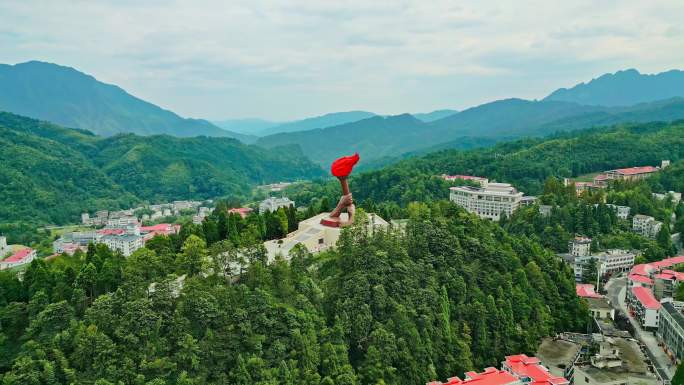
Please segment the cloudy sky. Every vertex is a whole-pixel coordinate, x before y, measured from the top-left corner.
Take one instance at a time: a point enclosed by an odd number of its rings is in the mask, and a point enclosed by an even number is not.
[[[43,60],[77,68],[105,82],[117,84],[133,94],[185,116],[213,119],[252,117],[283,120],[336,111],[360,109],[385,114],[428,111],[441,108],[465,108],[504,97],[541,98],[558,87],[570,86],[608,72],[634,67],[647,74],[684,66],[684,4],[681,0],[517,1],[424,1],[258,1],[175,1],[171,0],[65,1],[0,0],[0,62],[11,64],[32,60]]]

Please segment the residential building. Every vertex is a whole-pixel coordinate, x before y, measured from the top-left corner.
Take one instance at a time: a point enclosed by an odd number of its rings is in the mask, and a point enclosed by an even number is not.
[[[450,188],[450,200],[460,206],[469,212],[474,213],[482,218],[490,219],[498,221],[502,212],[509,216],[520,207],[523,194],[507,183],[487,183],[483,187],[461,186]]]
[[[628,307],[633,317],[638,320],[641,326],[648,329],[658,328],[658,312],[661,307],[661,304],[654,296],[651,289],[641,286],[635,286],[627,290],[627,301]]]
[[[671,270],[664,270],[659,273],[653,275],[654,286],[653,287],[653,293],[657,299],[670,298],[674,297],[675,292],[678,285],[681,281],[684,281],[684,273]]]
[[[599,174],[593,178],[593,182],[591,183],[592,187],[601,188],[607,187],[608,183],[611,178],[610,178],[605,174]]]
[[[182,225],[176,224],[161,223],[163,224],[159,224],[151,226],[143,226],[139,228],[139,234],[142,234],[145,242],[150,239],[156,236],[168,236],[179,233]]]
[[[670,198],[672,202],[676,205],[677,204],[681,201],[682,195],[681,193],[672,191],[669,191],[669,192],[661,194],[662,193],[652,193],[652,195],[655,199],[659,200],[663,200],[666,198]]]
[[[280,254],[285,258],[289,258],[289,253],[296,245],[300,244],[313,253],[319,252],[334,247],[338,240],[341,232],[341,228],[325,226],[320,223],[322,219],[327,217],[330,213],[322,213],[313,217],[300,222],[296,231],[292,232],[282,239],[268,241],[264,243],[268,256],[269,261],[275,260],[276,255]],[[368,213],[368,231],[375,231],[379,229],[387,229],[390,225],[383,219],[374,213]],[[346,220],[346,213],[342,214],[343,220]]]
[[[290,206],[295,206],[295,202],[286,197],[276,198],[278,197],[270,197],[262,201],[259,205],[259,213],[272,212],[277,211],[280,207],[287,208]]]
[[[673,357],[677,364],[681,363],[684,358],[684,316],[682,313],[682,307],[684,303],[680,302],[675,302],[671,301],[663,301],[661,309],[659,313],[659,322],[656,334],[658,338],[663,344],[670,357]]]
[[[473,182],[478,184],[482,187],[486,186],[489,182],[487,178],[475,176],[465,175],[450,175],[442,174],[441,176],[444,180],[449,181],[453,181],[460,180]]]
[[[552,375],[558,377],[563,377],[567,379],[572,379],[575,364],[580,358],[582,345],[576,341],[567,340],[569,339],[548,337],[543,339],[537,350],[535,355],[541,360]]]
[[[567,385],[571,382],[562,376],[556,376],[550,373],[546,367],[542,365],[541,360],[535,357],[529,357],[523,353],[518,355],[506,356],[505,360],[502,364],[502,369],[510,373],[521,380],[523,384],[548,385]]]
[[[568,243],[569,253],[576,257],[589,256],[591,253],[591,245],[592,241],[591,238],[581,237],[576,237]]]
[[[131,234],[122,234],[120,235],[107,235],[102,237],[101,242],[107,245],[111,250],[120,252],[126,257],[130,256],[134,252],[144,246],[144,240],[143,236],[139,235]]]
[[[655,220],[653,217],[645,215],[637,214],[633,218],[632,230],[637,233],[649,238],[655,238],[662,226],[661,222]]]
[[[615,211],[616,215],[619,219],[627,219],[630,213],[631,209],[629,206],[623,206],[612,204],[607,204],[605,205],[611,208]]]
[[[551,214],[553,207],[554,206],[548,205],[539,205],[539,213],[543,216],[548,216]]]
[[[498,370],[492,367],[490,367],[485,369],[483,373],[470,372],[466,372],[463,380],[457,377],[451,377],[444,383],[437,381],[428,382],[426,385],[505,385],[523,385],[523,383],[520,379],[509,372],[504,370]]]
[[[590,313],[594,318],[599,319],[614,319],[614,310],[612,306],[608,302],[606,298],[602,298],[588,297],[590,298],[585,298],[588,304],[589,309]]]
[[[660,168],[651,166],[643,166],[641,167],[635,167],[618,169],[606,171],[605,174],[609,179],[618,180],[628,180],[630,181],[643,179],[648,177],[661,170]]]
[[[15,252],[11,255],[4,259],[0,261],[0,270],[11,268],[27,264],[34,260],[36,256],[36,250],[29,248],[24,248]]]
[[[610,276],[628,271],[633,267],[637,253],[636,251],[631,251],[619,249],[611,249],[598,253],[594,255],[598,261],[597,266],[600,276]]]
[[[112,227],[125,227],[129,225],[138,225],[138,220],[136,217],[132,216],[120,216],[122,217],[112,218],[108,219],[107,224],[107,226]]]

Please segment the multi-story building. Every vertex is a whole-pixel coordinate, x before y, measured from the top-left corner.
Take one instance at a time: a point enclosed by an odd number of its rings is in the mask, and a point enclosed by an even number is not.
[[[654,193],[652,194],[653,198],[657,199],[658,200],[663,200],[667,198],[671,199],[671,200],[675,205],[679,203],[681,201],[682,195],[681,193],[672,191],[670,191],[666,193]]]
[[[476,183],[483,187],[489,183],[489,181],[487,178],[475,176],[465,175],[448,175],[444,174],[440,176],[445,180],[448,181],[455,181],[460,180],[472,182]]]
[[[272,212],[277,211],[280,207],[287,208],[295,205],[295,202],[286,197],[276,198],[278,197],[270,197],[262,201],[259,205],[259,213]]]
[[[569,253],[576,257],[589,256],[591,253],[591,245],[592,241],[591,238],[581,237],[576,237],[568,243]]]
[[[529,357],[523,353],[518,355],[506,356],[506,360],[502,362],[502,370],[506,371],[518,378],[525,384],[546,385],[566,385],[571,382],[564,377],[552,375],[547,368],[541,364],[541,360],[535,357]]]
[[[638,180],[646,178],[659,171],[660,171],[660,168],[651,166],[643,166],[641,167],[636,167],[624,168],[606,171],[605,174],[609,179],[618,180]]]
[[[656,335],[670,354],[680,364],[684,358],[684,316],[682,313],[682,307],[684,303],[669,301],[663,301],[659,314],[660,318]]]
[[[629,206],[623,206],[612,204],[606,204],[606,206],[614,210],[616,214],[617,217],[621,219],[627,219],[630,213],[631,209]]]
[[[656,221],[653,217],[645,215],[638,214],[633,217],[632,230],[637,233],[649,238],[655,238],[660,230],[662,226],[662,222]]]
[[[485,369],[485,371],[481,373],[473,372],[466,372],[463,380],[457,377],[451,377],[444,383],[437,381],[428,382],[426,385],[523,385],[523,381],[506,370],[498,370],[492,367],[490,367]]]
[[[7,241],[5,236],[0,236],[0,258],[4,257],[10,251],[8,247]]]
[[[107,235],[102,237],[101,242],[105,244],[112,250],[119,251],[123,255],[127,257],[137,250],[144,246],[144,240],[143,236],[134,234],[125,234],[117,235],[111,234],[113,235]]]
[[[678,285],[684,280],[684,273],[671,270],[664,270],[659,273],[653,275],[653,283],[654,281],[653,290],[654,296],[659,299],[674,297],[674,294]]]
[[[637,253],[632,251],[617,249],[610,249],[595,255],[598,261],[598,269],[601,276],[609,275],[610,276],[628,271],[633,267]]]
[[[252,208],[243,207],[241,208],[232,208],[228,210],[229,215],[230,214],[235,214],[240,215],[243,219],[247,217],[249,214],[253,212]]]
[[[37,255],[35,250],[30,248],[23,248],[10,256],[0,261],[0,270],[6,269],[19,266],[30,263]]]
[[[463,208],[469,212],[474,213],[482,218],[491,219],[497,221],[500,219],[500,215],[504,213],[509,216],[520,207],[523,193],[518,191],[512,186],[506,183],[487,183],[483,187],[461,186],[450,188],[450,200]]]
[[[641,326],[648,329],[653,329],[658,327],[658,312],[661,307],[661,303],[655,298],[651,289],[641,286],[635,286],[627,290],[627,299],[628,307],[634,318],[638,320]]]

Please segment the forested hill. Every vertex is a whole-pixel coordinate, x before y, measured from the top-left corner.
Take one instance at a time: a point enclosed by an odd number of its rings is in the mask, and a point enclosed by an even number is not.
[[[525,236],[512,236],[495,223],[479,219],[446,202],[431,205],[417,205],[404,233],[367,232],[360,209],[356,227],[345,230],[336,249],[311,256],[302,246],[295,247],[289,262],[279,259],[268,265],[261,241],[254,237],[258,215],[242,220],[219,238],[209,237],[221,219],[211,215],[203,226],[187,224],[177,236],[154,238],[128,258],[110,252],[104,244],[73,257],[60,257],[55,261],[35,260],[25,271],[21,282],[13,271],[0,271],[0,381],[5,385],[43,384],[240,385],[413,385],[499,364],[506,354],[534,352],[541,338],[561,332],[586,330],[587,308],[575,294],[572,270],[538,243]],[[241,275],[232,266],[240,261],[245,265]]]
[[[83,210],[126,208],[139,201],[155,202],[182,199],[204,199],[232,195],[239,196],[248,194],[253,184],[322,176],[323,170],[306,159],[296,147],[271,150],[245,145],[234,139],[201,137],[181,138],[166,136],[138,136],[131,134],[103,138],[83,130],[74,130],[8,113],[0,113],[0,199],[0,223],[17,221],[60,224],[76,220]]]
[[[347,124],[315,130],[276,134],[260,138],[256,144],[266,147],[297,143],[312,160],[323,165],[329,164],[338,154],[357,151],[365,155],[361,161],[372,161],[389,157],[399,157],[404,153],[424,150],[438,146],[448,145],[464,149],[499,141],[530,136],[545,136],[556,132],[575,130],[620,123],[633,123],[684,119],[684,98],[666,100],[625,107],[611,107],[589,106],[557,101],[531,101],[519,99],[507,99],[485,104],[462,111],[441,119],[426,123],[408,114],[388,117],[375,117]]]
[[[174,113],[131,95],[117,86],[103,83],[93,77],[71,68],[43,62],[31,61],[14,65],[0,64],[0,111],[6,111],[52,122],[60,125],[91,130],[98,134],[108,136],[120,133],[135,133],[141,135],[168,134],[183,137],[201,136],[234,137],[246,141],[250,140],[249,136],[224,130],[204,120],[183,118]]]
[[[684,159],[684,120],[672,123],[650,123],[631,125],[622,125],[571,132],[543,139],[527,139],[498,144],[492,147],[465,151],[447,150],[405,160],[380,170],[359,173],[351,178],[350,183],[356,201],[392,202],[402,205],[418,200],[447,199],[449,185],[437,176],[443,174],[467,174],[487,177],[491,180],[513,183],[528,195],[534,195],[541,192],[545,180],[551,175],[559,178],[570,177],[617,168],[644,165],[659,165],[662,159],[675,161]],[[288,194],[298,202],[305,202],[324,196],[334,200],[338,194],[339,186],[331,182],[306,184],[291,188]]]

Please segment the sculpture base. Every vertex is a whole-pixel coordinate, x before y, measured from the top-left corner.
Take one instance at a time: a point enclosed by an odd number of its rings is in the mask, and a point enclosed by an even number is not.
[[[326,216],[320,220],[320,224],[323,226],[336,228],[341,227],[347,226],[351,224],[348,219],[349,217],[347,213],[343,213],[338,217],[332,217]]]

